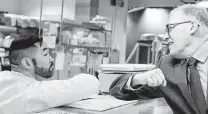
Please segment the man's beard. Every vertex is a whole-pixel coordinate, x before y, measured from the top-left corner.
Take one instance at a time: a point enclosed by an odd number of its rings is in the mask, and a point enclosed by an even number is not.
[[[34,65],[35,70],[35,74],[36,74],[44,78],[51,78],[52,77],[54,73],[54,69],[51,68],[54,66],[54,63],[52,62],[49,67],[50,68],[45,68],[39,67],[38,68],[37,63],[35,59],[32,59],[32,61]]]

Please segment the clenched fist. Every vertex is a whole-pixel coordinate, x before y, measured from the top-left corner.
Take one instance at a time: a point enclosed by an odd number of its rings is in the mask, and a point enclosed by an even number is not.
[[[158,67],[157,69],[156,69],[149,71],[143,73],[137,74],[133,77],[131,85],[134,87],[135,86],[140,84],[143,85],[147,84],[149,86],[159,86],[161,85],[165,87],[167,84],[165,77],[162,72]]]

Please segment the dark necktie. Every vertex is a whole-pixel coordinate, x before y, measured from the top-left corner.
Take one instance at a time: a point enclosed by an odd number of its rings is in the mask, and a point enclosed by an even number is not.
[[[207,94],[206,99],[206,105],[207,109],[206,110],[206,114],[208,114],[208,74],[207,77],[207,92],[206,96]]]
[[[188,71],[189,69],[188,75],[188,79],[190,86],[191,94],[197,106],[197,107],[201,113],[202,114],[206,114],[206,108],[207,110],[205,98],[203,93],[202,84],[201,86],[200,76],[198,71],[196,67],[196,66],[198,62],[199,61],[194,58],[192,57],[188,59]]]

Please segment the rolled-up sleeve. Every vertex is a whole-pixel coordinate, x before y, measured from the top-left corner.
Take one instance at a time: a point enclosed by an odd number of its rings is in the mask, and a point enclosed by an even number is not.
[[[27,112],[35,112],[50,108],[59,106],[69,104],[73,102],[81,100],[99,92],[99,82],[96,77],[93,76],[88,74],[80,74],[68,80],[58,80],[48,81],[36,82],[29,85],[25,91],[28,97]]]

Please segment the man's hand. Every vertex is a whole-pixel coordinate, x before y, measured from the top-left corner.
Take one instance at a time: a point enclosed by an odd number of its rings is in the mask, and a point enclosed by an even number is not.
[[[159,86],[161,85],[165,87],[167,84],[166,79],[165,81],[165,77],[160,69],[153,69],[155,70],[148,71],[144,73],[138,74],[135,75],[132,80],[131,86],[133,87],[140,84],[143,85],[147,84],[149,86]]]

